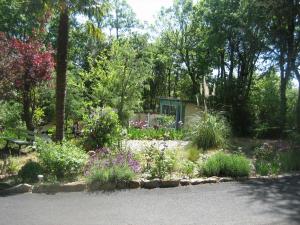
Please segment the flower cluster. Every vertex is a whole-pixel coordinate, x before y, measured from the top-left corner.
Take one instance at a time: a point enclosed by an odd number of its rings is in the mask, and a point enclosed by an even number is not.
[[[143,120],[135,120],[130,121],[130,126],[136,128],[140,129],[147,128],[148,126],[148,125],[147,121]]]
[[[89,153],[90,157],[84,171],[84,173],[86,176],[90,174],[91,169],[96,167],[99,168],[106,168],[114,166],[119,166],[128,165],[135,173],[139,172],[141,167],[138,161],[134,159],[134,155],[129,151],[120,152],[115,154],[111,149],[107,148],[100,148],[92,152],[91,150]]]

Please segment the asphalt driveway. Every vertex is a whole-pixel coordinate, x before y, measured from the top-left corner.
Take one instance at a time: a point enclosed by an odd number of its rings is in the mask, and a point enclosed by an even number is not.
[[[94,193],[59,193],[54,195],[38,194],[26,194],[4,197],[0,197],[0,225],[111,225],[193,225],[274,225],[287,225],[300,224],[300,176],[291,178],[286,178],[275,181],[259,181],[212,184],[164,189],[144,190],[146,189],[119,191],[107,193],[100,192]]]

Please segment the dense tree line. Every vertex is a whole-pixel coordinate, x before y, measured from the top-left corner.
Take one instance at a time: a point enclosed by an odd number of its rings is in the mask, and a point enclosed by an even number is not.
[[[44,124],[54,121],[54,107],[56,111],[56,140],[62,140],[64,129],[70,120],[77,121],[90,114],[93,108],[101,106],[110,106],[116,109],[124,127],[132,111],[157,111],[157,97],[162,96],[186,99],[198,103],[201,107],[204,98],[203,89],[208,88],[211,93],[208,98],[208,106],[210,110],[225,111],[233,126],[235,132],[240,135],[248,135],[257,130],[264,130],[271,135],[281,135],[287,130],[296,129],[300,132],[300,89],[293,86],[296,80],[300,86],[299,66],[300,36],[300,0],[200,0],[196,2],[191,0],[175,0],[171,8],[162,8],[155,23],[151,27],[141,23],[125,0],[89,1],[74,0],[50,1],[41,0],[35,1],[13,0],[9,2],[0,0],[0,31],[7,37],[1,39],[1,47],[5,39],[16,39],[26,44],[33,37],[45,46],[51,45],[55,51],[56,67],[56,85],[50,80],[47,86],[41,84],[36,95],[37,104],[44,112]],[[4,66],[9,58],[1,52],[0,65],[0,77],[9,77],[10,73],[6,72]],[[18,95],[17,89],[11,96],[1,95],[2,104],[15,100]],[[0,81],[2,91],[7,87],[7,82]],[[80,20],[84,14],[87,22]],[[50,99],[56,97],[56,104]]]

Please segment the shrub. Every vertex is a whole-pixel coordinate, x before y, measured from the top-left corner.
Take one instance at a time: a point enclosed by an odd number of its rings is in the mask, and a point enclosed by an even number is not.
[[[180,168],[182,174],[188,176],[190,178],[194,176],[194,172],[196,167],[196,164],[194,162],[187,160],[186,160],[182,163],[181,168],[181,170]]]
[[[19,164],[17,159],[12,157],[8,157],[8,158],[3,161],[3,162],[0,166],[0,172],[3,174],[17,174],[19,170],[20,169]]]
[[[85,143],[88,149],[94,149],[106,146],[110,146],[114,143],[120,140],[121,136],[121,127],[119,122],[118,115],[110,108],[105,108],[101,109],[97,109],[89,119],[86,119],[87,126],[85,130],[85,137],[86,135]]]
[[[93,167],[87,177],[87,182],[90,184],[97,182],[101,184],[112,183],[116,184],[116,183],[124,181],[129,181],[133,179],[134,179],[135,175],[134,171],[127,165],[119,166],[121,165],[115,165],[111,167],[105,167],[101,168],[97,167]]]
[[[34,183],[38,181],[37,175],[43,174],[43,169],[41,165],[37,162],[32,161],[28,161],[21,169],[18,174],[19,177],[21,178],[22,182],[29,183]]]
[[[171,175],[175,170],[177,166],[177,157],[176,152],[172,151],[173,150],[167,151],[164,149],[160,150],[153,146],[148,147],[143,153],[146,160],[146,164],[144,165],[143,172],[149,173],[150,174],[152,178],[158,178],[162,179],[166,177],[167,175]]]
[[[283,152],[277,152],[270,146],[266,144],[265,144],[261,147],[256,149],[255,152],[255,156],[256,160],[255,165],[256,173],[263,175],[277,174],[281,172],[287,172],[300,170],[300,152],[296,150],[291,150]]]
[[[269,175],[270,171],[269,163],[265,161],[259,160],[261,161],[256,161],[255,164],[256,173],[257,173],[263,176]]]
[[[195,163],[197,160],[198,162],[199,156],[200,158],[200,153],[199,149],[198,149],[194,147],[190,147],[190,149],[189,147],[187,151],[188,157],[187,155],[188,160],[189,160]]]
[[[292,150],[282,153],[279,154],[279,158],[281,169],[281,171],[285,172],[294,171],[299,171],[300,169],[300,151],[298,150]]]
[[[190,136],[193,143],[199,148],[206,150],[210,148],[224,146],[226,143],[230,133],[230,129],[228,124],[224,118],[214,114],[204,113],[200,116],[196,116],[193,120],[192,124],[189,129],[190,131]]]
[[[93,152],[88,161],[88,162],[85,167],[85,175],[89,175],[92,169],[97,168],[105,168],[117,166],[128,166],[130,167],[132,171],[136,172],[136,173],[140,171],[140,165],[138,161],[136,160],[134,154],[129,151],[114,151],[108,148],[103,147],[105,148],[100,148]]]
[[[264,143],[262,146],[255,148],[254,153],[255,159],[260,160],[271,161],[276,157],[276,153],[274,147],[267,143]]]
[[[116,150],[114,151],[108,148],[100,148],[93,152],[90,156],[90,158],[85,168],[85,174],[87,178],[87,182],[90,184],[97,182],[101,184],[110,183],[117,183],[123,181],[127,181],[131,180],[135,177],[135,173],[140,172],[140,168],[139,161],[135,160],[134,156],[130,151]]]
[[[51,142],[49,143],[43,142],[39,142],[37,146],[38,152],[38,159],[44,169],[46,174],[50,176],[53,176],[60,180],[61,179],[72,179],[81,174],[83,171],[84,166],[87,160],[87,155],[82,149],[75,145],[70,142],[65,141],[61,144]]]
[[[260,160],[256,161],[255,164],[256,173],[258,173],[260,175],[264,176],[272,174],[278,174],[281,170],[281,166],[280,162],[276,159],[275,159],[271,161]]]
[[[237,177],[241,177],[248,176],[250,173],[250,162],[248,159],[241,155],[233,154],[226,154],[222,152],[219,152],[212,156],[203,164],[201,169],[203,174],[207,176],[222,176]]]

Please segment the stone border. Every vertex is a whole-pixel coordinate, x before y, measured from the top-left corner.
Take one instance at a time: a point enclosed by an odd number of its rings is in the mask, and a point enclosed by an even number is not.
[[[54,194],[60,192],[81,192],[86,191],[90,192],[97,191],[111,191],[123,189],[133,189],[142,188],[146,189],[163,188],[169,188],[181,186],[195,185],[208,184],[228,182],[241,181],[269,181],[296,176],[300,176],[300,173],[292,173],[288,174],[284,174],[276,176],[257,176],[240,178],[222,177],[197,178],[191,179],[175,179],[163,180],[159,179],[147,180],[144,179],[125,182],[121,182],[116,184],[102,184],[96,183],[88,185],[83,181],[74,182],[65,184],[38,184],[34,185],[24,184],[20,184],[4,190],[0,190],[0,195],[8,195],[26,193],[39,193]]]

